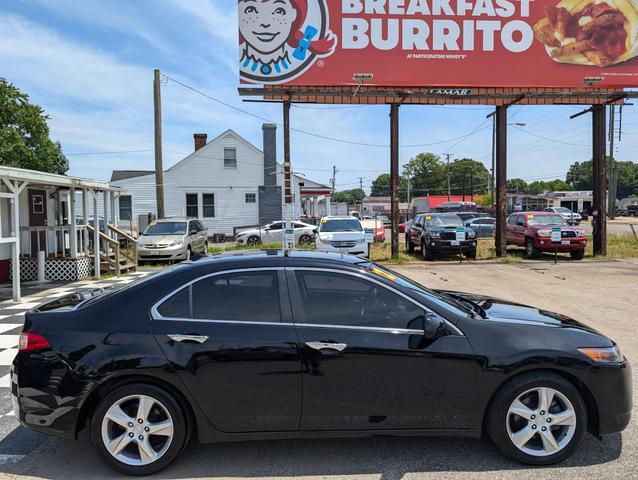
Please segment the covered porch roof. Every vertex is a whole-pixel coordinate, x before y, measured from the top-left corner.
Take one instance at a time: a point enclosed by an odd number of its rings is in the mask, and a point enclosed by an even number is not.
[[[0,166],[0,178],[3,180],[10,180],[35,184],[49,185],[53,186],[82,188],[101,191],[122,191],[120,187],[110,186],[108,182],[104,182],[77,177],[50,173],[12,167]]]

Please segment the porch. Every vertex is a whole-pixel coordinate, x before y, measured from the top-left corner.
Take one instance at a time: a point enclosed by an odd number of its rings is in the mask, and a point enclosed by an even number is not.
[[[13,301],[20,302],[20,281],[71,281],[83,279],[93,275],[98,278],[105,272],[123,273],[137,268],[135,239],[117,227],[117,213],[115,200],[124,190],[104,182],[9,167],[0,167],[0,281],[12,280]]]

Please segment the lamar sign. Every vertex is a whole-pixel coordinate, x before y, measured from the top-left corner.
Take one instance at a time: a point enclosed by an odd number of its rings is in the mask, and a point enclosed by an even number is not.
[[[244,83],[305,85],[309,86],[352,85],[354,74],[370,73],[374,78],[365,84],[385,86],[441,86],[452,87],[475,86],[508,87],[582,87],[586,77],[601,79],[595,86],[606,87],[637,87],[638,80],[638,0],[294,0],[239,0],[240,79]]]

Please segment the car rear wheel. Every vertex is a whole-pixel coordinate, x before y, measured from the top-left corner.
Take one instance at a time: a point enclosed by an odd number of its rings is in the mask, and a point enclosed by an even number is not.
[[[186,417],[180,406],[174,398],[163,390],[152,385],[142,384],[130,384],[113,390],[101,400],[92,418],[91,425],[91,436],[93,444],[107,464],[115,470],[130,475],[148,475],[158,472],[167,466],[179,455],[186,443],[188,434]]]
[[[581,250],[570,251],[570,255],[572,259],[577,260],[581,260],[583,259],[585,254],[585,250],[583,249],[579,249]]]
[[[305,235],[301,235],[299,239],[299,243],[303,245],[308,245],[312,244],[313,238],[309,235],[303,234]]]
[[[411,254],[414,253],[415,247],[414,249],[414,245],[410,239],[406,239],[406,251]]]
[[[251,246],[255,246],[260,244],[261,242],[260,238],[257,236],[252,236],[247,239],[246,244]]]
[[[550,372],[532,372],[515,378],[503,386],[494,397],[488,414],[487,427],[490,437],[502,452],[524,463],[536,465],[546,465],[561,462],[571,455],[582,441],[587,430],[587,417],[585,404],[578,390],[566,379]]]
[[[540,251],[535,247],[531,239],[527,237],[525,244],[525,250],[527,257],[532,258],[538,257],[540,255]]]

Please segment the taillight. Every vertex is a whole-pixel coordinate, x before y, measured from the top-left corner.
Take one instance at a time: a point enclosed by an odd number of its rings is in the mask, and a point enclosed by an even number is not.
[[[41,335],[36,333],[28,332],[22,332],[19,337],[18,352],[25,352],[45,349],[50,347],[48,340]]]

